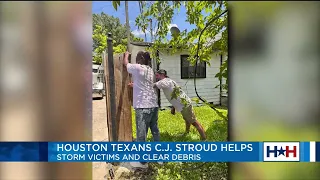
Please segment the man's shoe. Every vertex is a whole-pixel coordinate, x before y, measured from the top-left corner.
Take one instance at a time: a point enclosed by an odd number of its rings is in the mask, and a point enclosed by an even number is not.
[[[148,168],[148,164],[146,163],[147,164],[143,164],[139,162],[130,162],[130,165],[135,168],[142,168],[143,169]]]

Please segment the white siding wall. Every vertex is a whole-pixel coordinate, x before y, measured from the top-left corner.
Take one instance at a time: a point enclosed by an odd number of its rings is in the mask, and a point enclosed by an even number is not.
[[[219,72],[220,62],[220,56],[216,55],[212,55],[212,59],[210,62],[211,66],[207,65],[206,72],[206,78],[198,78],[196,81],[197,87],[197,91],[200,96],[201,97],[209,102],[213,102],[215,104],[220,104],[220,89],[214,87],[220,84],[218,78],[214,78],[215,74]],[[167,70],[168,76],[177,82],[187,94],[190,98],[197,97],[194,88],[194,79],[181,79],[181,64],[180,55],[188,55],[188,52],[184,52],[178,53],[171,55],[164,51],[160,52],[160,57],[161,61],[160,68]],[[161,106],[163,107],[172,106],[168,101],[161,90]]]

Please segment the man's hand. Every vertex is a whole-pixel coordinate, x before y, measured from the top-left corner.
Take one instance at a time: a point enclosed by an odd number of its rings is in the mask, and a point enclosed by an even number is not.
[[[129,63],[129,62],[128,58],[129,60],[129,56],[131,53],[127,51],[126,53],[125,51],[123,62],[125,66]]]
[[[125,53],[125,58],[129,58],[129,56],[131,53],[127,51]]]
[[[133,86],[133,82],[131,82],[127,85],[132,88]]]
[[[175,115],[175,108],[173,106],[171,109],[171,114],[174,115]]]

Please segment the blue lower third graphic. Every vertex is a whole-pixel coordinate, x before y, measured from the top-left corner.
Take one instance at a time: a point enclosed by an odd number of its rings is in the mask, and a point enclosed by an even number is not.
[[[257,142],[201,142],[197,143],[193,142],[152,142],[148,143],[128,142],[2,142],[0,145],[0,161],[5,162],[15,161],[22,162],[93,162],[97,161],[101,162],[128,162],[137,161],[154,162],[158,161],[169,162],[257,162],[261,161],[261,143]]]
[[[320,142],[316,142],[315,145],[315,162],[320,162]]]
[[[0,161],[5,162],[47,162],[48,160],[48,142],[0,142]]]
[[[48,162],[92,162],[96,161],[113,162],[128,162],[137,161],[154,162],[158,161],[169,162],[255,162],[259,161],[260,149],[259,143],[256,142],[252,143],[245,142],[241,143],[239,142],[233,143],[229,142],[207,143],[209,142],[199,143],[187,143],[183,142],[167,143],[163,142],[141,143],[136,142],[132,143],[125,142],[119,143],[69,143],[62,142],[60,143],[48,143]]]

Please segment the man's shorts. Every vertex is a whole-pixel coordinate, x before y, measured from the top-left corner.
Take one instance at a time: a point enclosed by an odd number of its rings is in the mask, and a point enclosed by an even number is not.
[[[194,113],[192,105],[187,105],[189,106],[184,107],[182,111],[181,112],[181,113],[183,117],[186,122],[191,124],[195,122],[196,122],[196,120],[195,113]]]

